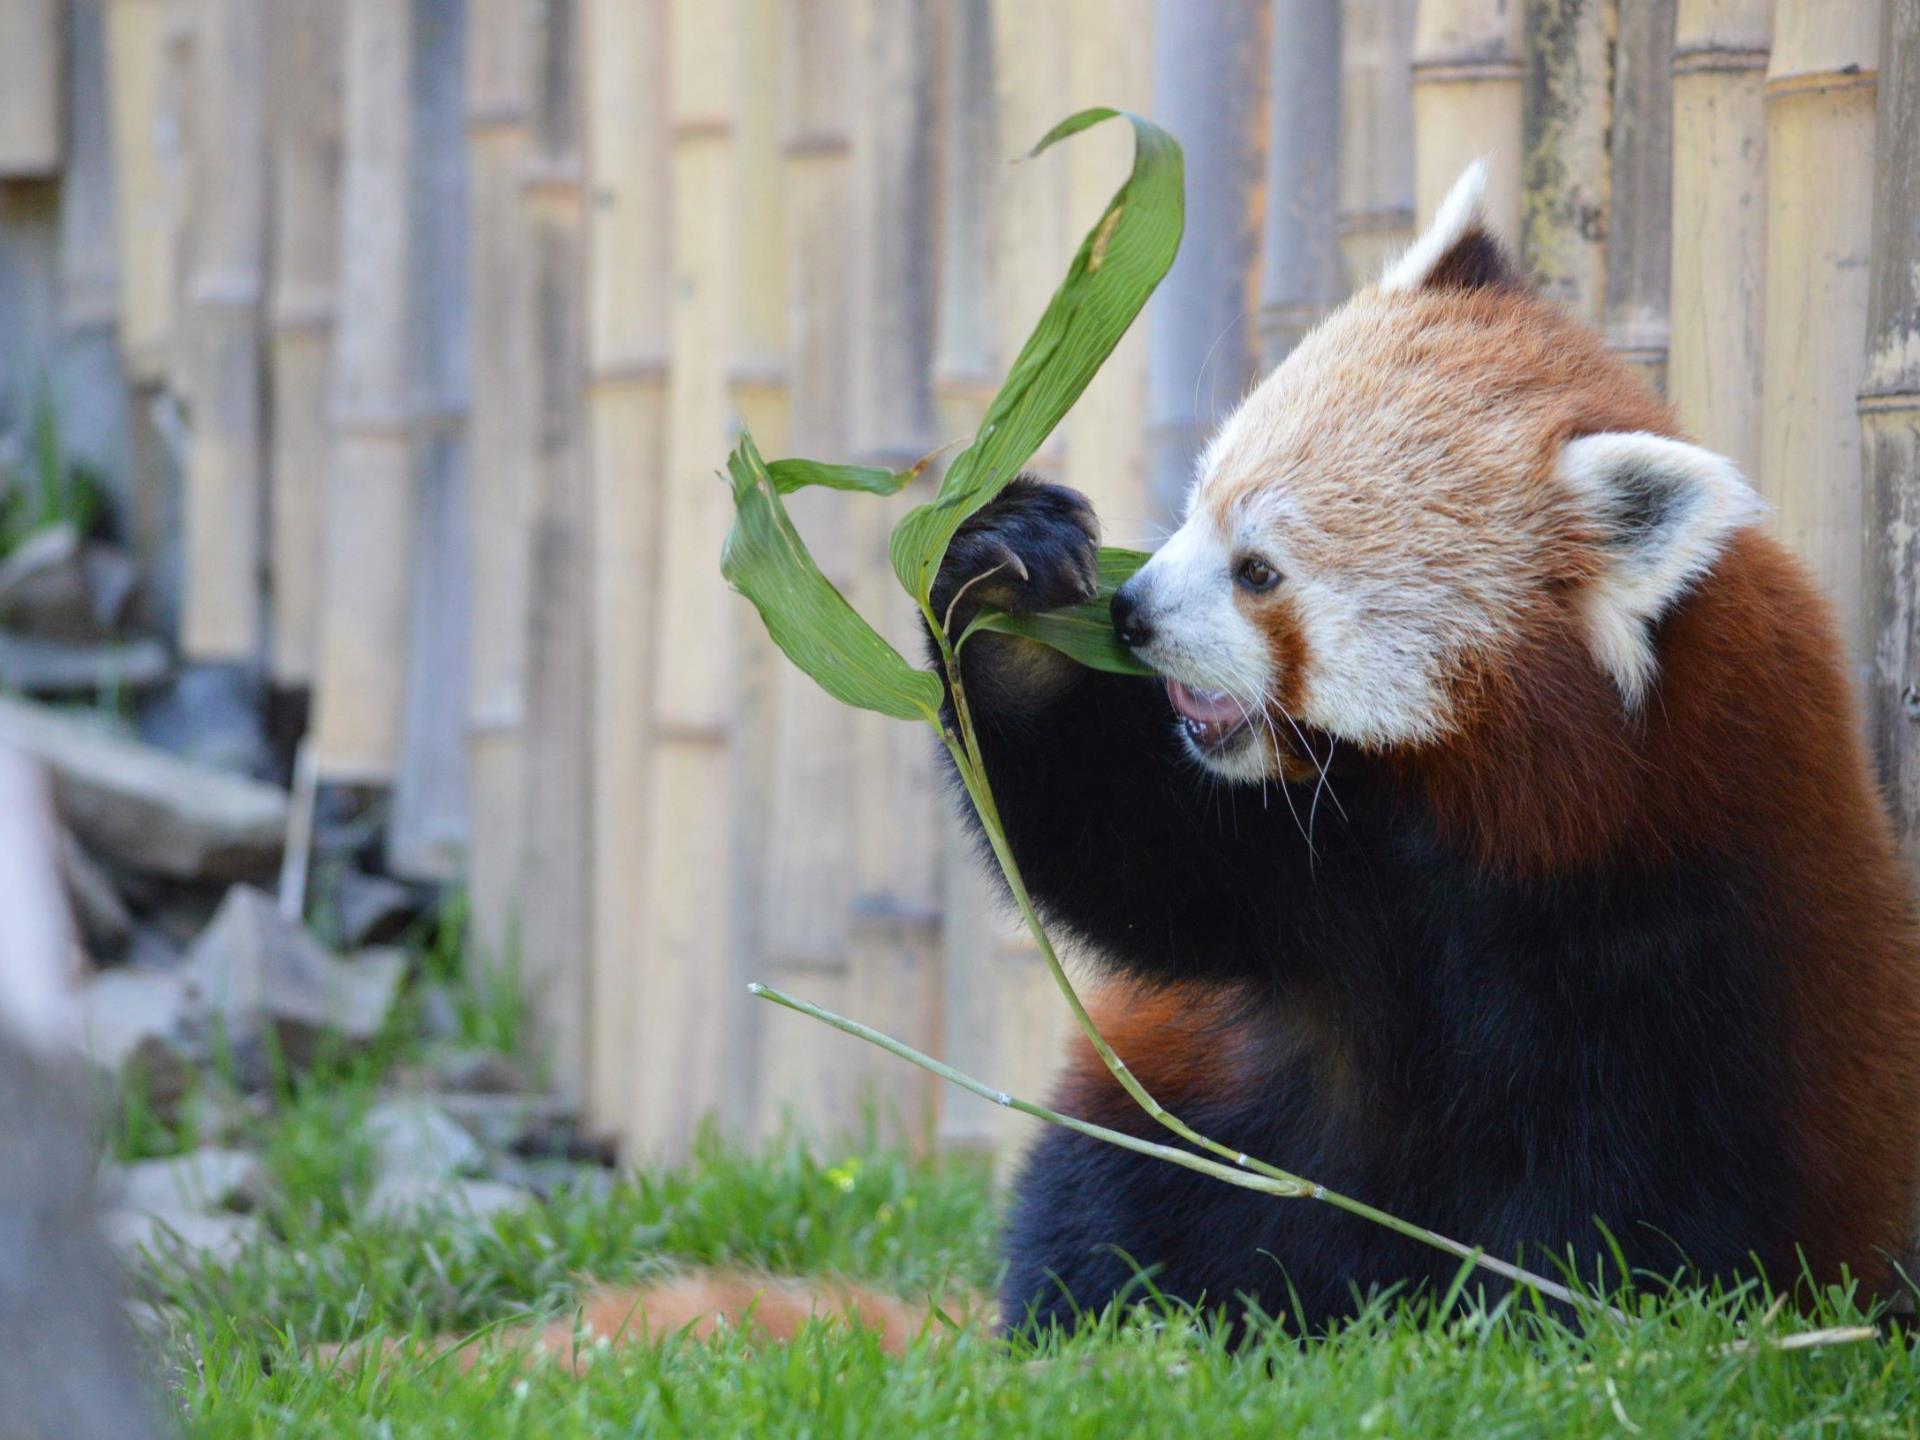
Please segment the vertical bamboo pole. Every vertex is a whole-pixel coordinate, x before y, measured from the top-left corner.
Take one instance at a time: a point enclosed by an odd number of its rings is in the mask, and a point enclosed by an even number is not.
[[[794,0],[786,7],[783,160],[790,258],[792,447],[803,455],[845,455],[850,449],[851,292],[854,242],[850,157],[854,56],[848,0]],[[765,935],[760,963],[774,985],[829,996],[823,1004],[847,1003],[849,922],[853,897],[855,736],[847,711],[792,666],[783,664],[773,676],[774,714],[771,804],[761,916]],[[821,1045],[799,1015],[763,1016],[762,1123],[850,1114],[863,1059],[841,1046]],[[852,589],[854,561],[850,496],[815,488],[792,496],[788,505],[823,572],[844,592]]]
[[[189,657],[202,662],[252,662],[261,651],[263,474],[260,314],[263,286],[265,165],[262,24],[256,0],[198,0],[193,267],[189,298],[190,332],[184,359],[192,408],[192,439],[187,474],[183,648]]]
[[[651,1155],[684,1153],[702,1116],[739,1103],[724,1017],[739,1012],[739,984],[733,940],[730,729],[734,703],[733,601],[714,580],[714,563],[730,521],[731,501],[713,474],[730,432],[728,355],[732,315],[735,138],[732,112],[738,33],[736,4],[673,0],[669,15],[669,99],[672,130],[672,275],[668,448],[663,525],[662,593],[654,691],[653,834],[674,836],[674,844],[650,846],[645,860],[650,932],[639,977],[640,1024],[633,1039],[639,1068],[634,1141]]]
[[[1340,148],[1339,164],[1340,206],[1339,233],[1345,288],[1352,289],[1371,282],[1412,239],[1414,200],[1414,150],[1411,69],[1416,0],[1344,0],[1341,7]]]
[[[1774,524],[1831,593],[1852,660],[1863,663],[1867,644],[1861,562],[1863,503],[1859,423],[1854,407],[1863,371],[1870,238],[1879,6],[1872,0],[1779,0],[1766,87],[1769,224],[1766,252],[1761,491],[1774,505]]]
[[[1326,312],[1341,291],[1338,222],[1340,207],[1340,10],[1337,0],[1275,0],[1270,65],[1271,102],[1267,160],[1267,211],[1262,253],[1260,336],[1262,369],[1272,369]]]
[[[855,108],[853,166],[853,265],[850,432],[853,452],[866,463],[901,469],[934,447],[932,371],[935,179],[934,151],[936,46],[933,7],[918,0],[856,0],[854,35]],[[916,1048],[939,1045],[941,1012],[939,783],[934,750],[922,728],[862,712],[855,717],[853,910],[849,936],[849,982],[855,1005],[891,1035],[917,1035]],[[883,506],[856,503],[853,518],[855,604],[907,655],[920,643],[916,614],[902,594],[886,557],[892,517]],[[925,1143],[936,1104],[931,1083],[906,1083],[873,1052],[860,1057],[855,1082],[874,1093],[911,1142]]]
[[[143,386],[157,382],[164,373],[177,275],[179,231],[178,136],[162,119],[166,39],[170,21],[167,0],[107,0],[108,105],[112,126],[115,232],[118,248],[120,346],[128,380]]]
[[[470,552],[475,583],[471,609],[468,739],[471,831],[467,876],[479,955],[499,964],[516,955],[524,848],[522,754],[533,430],[532,395],[524,380],[533,362],[531,250],[522,186],[526,164],[529,67],[522,0],[470,0],[466,75],[469,167],[472,458]]]
[[[300,0],[274,0],[267,12],[267,64],[275,102],[269,121],[273,274],[270,306],[272,399],[270,545],[272,583],[270,672],[279,685],[306,686],[313,679],[318,626],[319,587],[330,442],[330,396],[339,214],[340,78],[342,39],[339,7]]]
[[[408,214],[411,182],[409,77],[412,51],[412,7],[379,0],[351,0],[344,10],[344,143],[341,193],[340,300],[334,355],[334,444],[329,467],[314,728],[315,763],[323,780],[361,784],[389,783],[396,772],[400,743],[416,496],[410,435],[408,236],[395,217]]]
[[[595,759],[593,960],[589,992],[590,1114],[601,1125],[621,1125],[634,1098],[636,1007],[634,979],[651,919],[635,874],[644,874],[649,845],[650,688],[658,608],[659,512],[667,418],[668,206],[665,0],[589,0],[585,15],[586,132],[589,188],[596,202],[588,210],[588,399],[594,502]]]
[[[1675,0],[1645,0],[1621,6],[1615,52],[1610,201],[1604,294],[1604,324],[1609,347],[1658,390],[1665,391],[1672,228],[1673,109],[1671,60],[1675,18]]]
[[[1415,159],[1416,224],[1427,225],[1451,185],[1470,161],[1485,156],[1489,165],[1486,212],[1495,231],[1511,242],[1519,237],[1521,208],[1524,7],[1520,0],[1418,0],[1411,72]]]
[[[0,7],[0,179],[42,178],[58,174],[63,158],[64,109],[62,91],[65,0],[10,0]]]
[[[1258,0],[1222,0],[1209,6],[1158,0],[1154,29],[1155,97],[1157,118],[1181,138],[1186,156],[1187,224],[1179,255],[1155,298],[1149,329],[1148,464],[1153,497],[1163,516],[1173,515],[1184,499],[1201,446],[1214,424],[1236,405],[1258,373],[1258,306],[1267,122],[1270,13]]]
[[[410,0],[414,7],[414,41],[411,71],[412,188],[408,274],[410,325],[411,427],[418,499],[400,760],[387,835],[387,865],[398,875],[444,883],[460,879],[468,834],[467,763],[462,742],[466,727],[471,596],[468,400],[470,357],[468,202],[464,72],[466,6],[463,0]]]
[[[1762,343],[1767,219],[1767,144],[1762,92],[1772,30],[1773,0],[1678,0],[1673,55],[1673,133],[1671,306],[1668,387],[1681,426],[1699,442],[1734,459],[1751,479],[1760,480]]]
[[[1606,266],[1606,227],[1610,212],[1611,170],[1609,147],[1613,91],[1612,58],[1619,17],[1616,0],[1525,0],[1524,23],[1529,60],[1523,81],[1522,260],[1544,294],[1593,322],[1600,318]]]
[[[532,110],[527,198],[534,270],[534,366],[528,378],[536,404],[526,680],[525,768],[527,849],[524,874],[522,947],[526,978],[562,1088],[574,1096],[584,1091],[587,967],[591,958],[593,784],[591,610],[591,511],[583,403],[584,332],[579,17],[575,0],[549,0],[529,12]]]
[[[1883,21],[1877,115],[1873,249],[1870,269],[1866,366],[1859,402],[1867,488],[1866,570],[1871,664],[1867,714],[1873,750],[1910,868],[1920,869],[1920,0],[1888,0]]]

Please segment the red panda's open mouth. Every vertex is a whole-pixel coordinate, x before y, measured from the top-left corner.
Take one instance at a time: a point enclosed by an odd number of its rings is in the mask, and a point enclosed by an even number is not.
[[[1196,744],[1208,750],[1220,750],[1252,723],[1252,711],[1248,706],[1224,691],[1191,688],[1177,680],[1169,679],[1166,686],[1169,700],[1181,718],[1188,737]]]

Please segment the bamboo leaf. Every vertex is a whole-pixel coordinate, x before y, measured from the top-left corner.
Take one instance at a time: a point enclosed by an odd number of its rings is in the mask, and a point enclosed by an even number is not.
[[[820,486],[839,490],[891,496],[920,476],[936,456],[928,454],[908,470],[896,472],[874,467],[835,464],[799,458],[790,458],[773,461],[766,466],[777,492],[784,495],[808,486]]]
[[[722,551],[721,569],[729,584],[754,604],[774,641],[792,662],[841,702],[904,719],[937,723],[944,690],[936,675],[911,665],[859,615],[817,567],[779,498],[779,489],[748,434],[727,460],[737,514]]]
[[[973,443],[950,465],[936,499],[910,512],[892,534],[889,554],[900,583],[925,607],[932,579],[958,526],[997,494],[1054,429],[1130,325],[1173,261],[1184,225],[1183,160],[1179,146],[1167,132],[1137,116],[1107,108],[1080,111],[1053,128],[1031,152],[1035,156],[1058,141],[1120,114],[1133,126],[1137,146],[1132,171],[1074,257],[1066,277],[1041,316],[988,409]]]
[[[1124,675],[1150,676],[1156,673],[1139,661],[1118,639],[1111,622],[1112,593],[1150,558],[1143,552],[1104,546],[1098,553],[1098,591],[1089,601],[1040,614],[1017,616],[991,611],[977,618],[969,628],[1019,635],[1051,646],[1089,668]]]

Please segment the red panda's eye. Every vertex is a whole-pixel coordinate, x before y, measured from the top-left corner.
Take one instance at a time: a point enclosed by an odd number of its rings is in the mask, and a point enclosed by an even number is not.
[[[1281,578],[1279,572],[1263,559],[1257,556],[1249,556],[1240,563],[1236,573],[1236,579],[1241,586],[1256,593],[1272,589]]]

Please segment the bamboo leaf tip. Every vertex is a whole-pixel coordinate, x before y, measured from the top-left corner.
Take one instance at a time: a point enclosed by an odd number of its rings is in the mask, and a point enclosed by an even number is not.
[[[750,995],[757,997],[766,995],[767,988],[763,983],[755,981],[748,984],[747,989]]]

